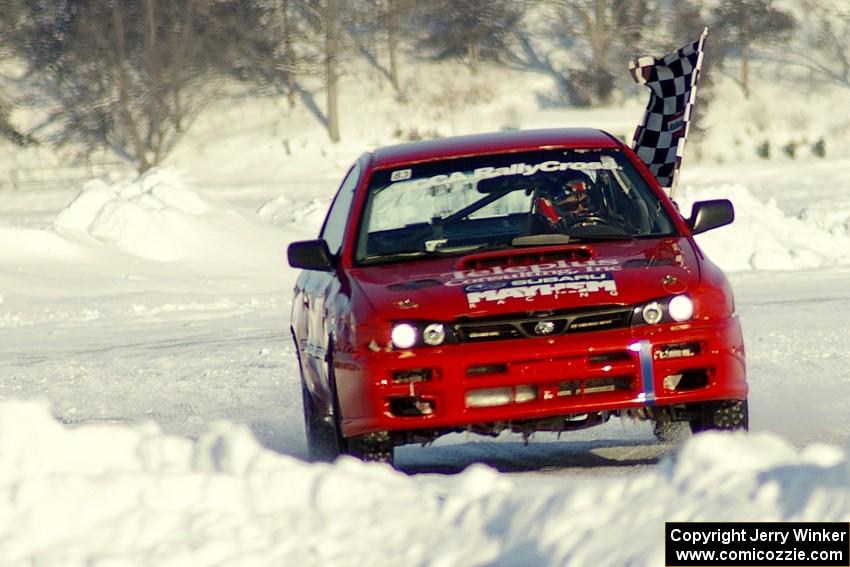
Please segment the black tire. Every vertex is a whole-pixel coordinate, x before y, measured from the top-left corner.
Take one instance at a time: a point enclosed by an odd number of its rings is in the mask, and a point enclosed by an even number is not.
[[[653,421],[653,434],[660,443],[675,445],[682,443],[689,437],[690,433],[689,424],[686,422],[669,420],[669,418],[661,418]]]
[[[394,445],[391,437],[387,431],[380,431],[357,437],[347,439],[347,453],[364,461],[388,463],[387,464],[393,465],[394,449]]]
[[[691,430],[695,433],[706,431],[748,431],[748,405],[747,400],[725,400],[723,401],[709,402],[702,404],[700,414],[690,420]]]
[[[341,454],[341,439],[337,427],[326,422],[317,410],[315,402],[302,380],[301,384],[304,414],[305,431],[310,459],[316,461],[332,461]]]

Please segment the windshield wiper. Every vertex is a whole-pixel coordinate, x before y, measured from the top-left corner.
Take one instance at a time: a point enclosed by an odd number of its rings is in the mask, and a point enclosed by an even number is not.
[[[568,234],[556,233],[545,233],[543,234],[525,235],[516,237],[511,240],[510,244],[515,247],[524,246],[541,246],[567,244],[572,241],[572,237]]]
[[[625,232],[605,231],[595,231],[582,230],[569,233],[550,233],[520,236],[513,239],[510,244],[515,247],[532,246],[552,246],[568,244],[584,241],[599,241],[632,240],[635,237]]]
[[[369,264],[389,262],[427,257],[441,256],[442,254],[436,251],[416,250],[405,250],[383,254],[371,255],[360,259],[360,263],[365,264]]]
[[[626,233],[587,233],[583,234],[571,234],[570,238],[572,242],[581,241],[607,241],[630,240],[634,240],[635,237]]]
[[[603,224],[593,224],[585,226],[575,226],[570,229],[568,233],[571,239],[591,241],[594,240],[633,240],[634,236],[621,227],[611,224],[605,223]]]

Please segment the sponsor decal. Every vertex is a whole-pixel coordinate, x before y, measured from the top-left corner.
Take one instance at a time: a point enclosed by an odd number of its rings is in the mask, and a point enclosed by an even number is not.
[[[391,173],[391,181],[394,182],[406,180],[412,178],[412,169],[404,169],[400,170],[396,170]]]
[[[552,321],[540,321],[535,325],[534,330],[535,334],[540,335],[547,335],[553,333],[555,329],[555,323]]]
[[[419,306],[417,303],[409,298],[405,298],[407,299],[400,300],[393,303],[392,305],[399,309],[407,310],[412,309],[418,308]]]
[[[581,171],[616,170],[620,169],[615,159],[609,156],[602,156],[599,161],[585,161],[565,162],[553,160],[532,164],[528,164],[521,162],[502,167],[487,166],[468,171],[458,171],[427,177],[412,179],[412,169],[406,169],[393,171],[390,176],[391,182],[407,181],[415,187],[430,187],[440,185],[456,183],[469,183],[484,179],[507,176],[532,176],[539,173],[552,173],[570,170]]]
[[[532,277],[562,276],[591,273],[606,273],[614,271],[619,271],[621,267],[617,259],[599,259],[601,260],[578,261],[570,261],[562,260],[525,266],[496,267],[488,269],[457,271],[440,274],[447,281],[443,284],[450,287],[465,286],[466,291],[470,291],[466,286],[496,282],[502,282]]]
[[[465,289],[468,303],[472,309],[480,303],[496,302],[502,304],[509,300],[522,300],[530,302],[541,296],[556,297],[566,294],[577,294],[581,297],[586,297],[596,293],[606,293],[611,296],[618,295],[617,285],[611,273],[587,273],[582,274],[542,277],[522,278],[500,283],[504,283],[503,287],[487,289],[481,289],[481,284],[473,284]]]
[[[489,282],[473,284],[465,287],[465,292],[476,292],[493,290],[500,289],[511,284],[507,281],[495,281],[493,282]]]

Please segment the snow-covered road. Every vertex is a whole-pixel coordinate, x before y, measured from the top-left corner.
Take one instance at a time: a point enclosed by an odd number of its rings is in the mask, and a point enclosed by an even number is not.
[[[797,444],[825,441],[847,446],[850,442],[850,418],[846,396],[850,382],[850,351],[847,347],[850,336],[850,325],[846,315],[850,306],[850,269],[774,273],[769,276],[752,274],[741,275],[733,278],[739,312],[744,328],[749,380],[751,389],[752,430],[772,431]]]
[[[236,300],[209,304],[167,304],[148,309],[143,315],[141,305],[128,306],[126,314],[59,323],[48,321],[0,331],[0,398],[21,397],[41,397],[50,400],[56,417],[66,424],[99,421],[130,423],[152,420],[171,433],[196,437],[215,420],[224,419],[250,424],[260,438],[272,448],[304,457],[300,400],[288,391],[295,383],[284,304],[272,297],[265,301],[247,300],[241,306]]]

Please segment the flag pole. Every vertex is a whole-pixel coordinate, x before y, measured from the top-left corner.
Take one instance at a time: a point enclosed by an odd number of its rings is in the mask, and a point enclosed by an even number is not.
[[[708,33],[708,26],[705,26],[700,36],[698,48],[698,57],[695,71],[692,77],[692,85],[688,102],[686,107],[685,124],[685,130],[684,135],[680,138],[677,149],[677,157],[670,190],[670,197],[673,198],[676,189],[678,185],[680,165],[684,154],[684,149],[688,133],[690,129],[692,115],[694,111],[699,80],[701,72],[704,56],[704,43]]]
[[[705,26],[699,39],[662,57],[644,56],[630,62],[629,71],[635,82],[648,88],[650,95],[642,122],[637,126],[631,147],[657,179],[662,188],[667,189],[672,198],[678,183],[679,171],[696,99],[697,86],[703,61],[704,43],[709,30]]]

